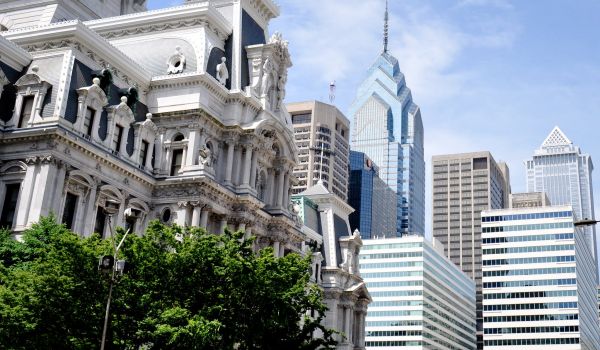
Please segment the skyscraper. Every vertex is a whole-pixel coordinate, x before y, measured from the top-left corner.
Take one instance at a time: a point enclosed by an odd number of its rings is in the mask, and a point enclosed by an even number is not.
[[[373,301],[369,307],[366,319],[366,346],[367,350],[384,349],[409,349],[414,350],[437,349],[459,349],[472,350],[476,349],[475,325],[475,283],[443,254],[443,250],[423,237],[415,235],[399,238],[364,240],[359,256],[361,275],[365,281]]]
[[[335,106],[317,101],[309,101],[285,104],[291,116],[295,141],[299,151],[299,163],[294,169],[294,175],[300,180],[292,188],[293,193],[297,194],[316,184],[321,177],[326,188],[346,202],[347,196],[348,176],[349,136],[350,122]]]
[[[395,208],[397,201],[397,195],[379,176],[379,168],[363,152],[350,151],[349,177],[348,194],[348,202],[355,210],[349,217],[350,226],[352,231],[358,229],[363,239],[382,237],[396,237],[396,212]]]
[[[590,155],[581,153],[579,147],[575,146],[559,128],[555,127],[534,154],[532,158],[526,161],[527,173],[527,192],[545,192],[548,196],[552,205],[571,205],[576,219],[580,220],[585,218],[594,219],[594,209],[592,179],[593,164]],[[597,258],[596,232],[595,226],[589,226],[584,228],[590,246],[594,247],[593,253]]]
[[[552,206],[516,208],[484,211],[482,215],[483,288],[484,344],[486,350],[505,349],[554,349],[559,350],[600,349],[600,329],[597,306],[597,282],[592,252],[580,227],[575,227],[571,206]]]
[[[482,342],[481,332],[482,328],[481,261],[481,210],[505,208],[508,204],[508,197],[510,189],[508,182],[508,169],[504,163],[496,163],[490,152],[481,152],[434,156],[432,160],[433,166],[433,200],[432,218],[433,222],[433,236],[444,245],[446,255],[466,273],[476,281],[477,291],[478,346],[481,350]]]
[[[387,52],[387,8],[386,6],[384,45],[383,51],[368,70],[367,76],[358,89],[357,95],[350,109],[349,115],[352,115],[354,124],[351,141],[353,150],[363,152],[380,167],[380,176],[397,194],[397,234],[410,233],[424,234],[425,168],[423,144],[423,127],[419,108],[412,100],[411,92],[406,85],[405,79],[399,68],[398,60]]]

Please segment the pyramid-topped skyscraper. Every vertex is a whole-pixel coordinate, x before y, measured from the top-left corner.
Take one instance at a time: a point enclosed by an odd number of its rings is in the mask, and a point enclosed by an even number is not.
[[[412,233],[424,234],[425,169],[423,143],[424,135],[420,109],[412,100],[411,92],[399,67],[398,60],[388,52],[388,11],[386,2],[383,50],[369,69],[366,77],[359,88],[349,114],[353,116],[352,149],[366,153],[380,168],[380,177],[398,194],[397,211],[397,235]]]
[[[557,125],[550,133],[539,148],[534,153],[532,159],[526,161],[527,173],[527,192],[545,192],[552,205],[572,205],[573,213],[576,220],[589,219],[595,219],[592,179],[593,163],[589,154],[582,153],[579,147],[574,144]],[[597,255],[596,238],[596,231],[594,226],[583,227],[595,256]]]

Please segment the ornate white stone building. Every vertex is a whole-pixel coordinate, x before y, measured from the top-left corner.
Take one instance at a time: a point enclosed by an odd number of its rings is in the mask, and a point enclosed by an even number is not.
[[[109,203],[117,203],[120,209],[115,224],[129,227],[136,232],[143,232],[149,221],[158,218],[164,222],[206,227],[210,232],[220,232],[226,226],[256,235],[260,246],[275,245],[278,254],[300,250],[306,237],[289,209],[291,184],[295,181],[292,170],[297,161],[291,121],[283,103],[288,68],[292,65],[286,43],[279,34],[268,35],[268,23],[280,12],[272,0],[222,0],[188,1],[186,5],[146,12],[144,0],[105,0],[100,7],[97,0],[52,0],[29,2],[14,0],[0,3],[0,225],[21,232],[42,216],[53,213],[69,227],[85,236],[95,232],[106,235],[109,230],[103,208]]]
[[[348,216],[354,210],[338,196],[328,190],[321,179],[317,184],[292,197],[299,218],[303,223],[302,229],[306,236],[314,242],[313,248],[317,248],[313,254],[313,271],[312,282],[319,284],[322,288],[324,293],[324,301],[328,308],[323,324],[328,328],[338,330],[336,350],[365,350],[365,322],[367,314],[367,308],[372,299],[360,274],[358,257],[363,243],[358,230],[351,234]]]

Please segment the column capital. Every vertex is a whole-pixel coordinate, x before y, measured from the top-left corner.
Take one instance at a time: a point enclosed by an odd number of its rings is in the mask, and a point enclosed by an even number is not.
[[[177,204],[179,208],[184,208],[188,206],[189,204],[190,206],[190,202],[184,201],[179,201]]]

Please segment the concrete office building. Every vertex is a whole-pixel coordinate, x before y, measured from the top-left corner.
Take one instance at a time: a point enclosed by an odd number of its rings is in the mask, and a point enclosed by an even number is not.
[[[359,257],[361,274],[366,283],[373,301],[369,307],[366,320],[366,348],[371,350],[380,349],[405,349],[409,350],[434,349],[465,349],[469,350],[476,349],[475,285],[472,280],[444,255],[439,242],[435,246],[421,236],[414,235],[397,238],[364,240]]]
[[[508,169],[504,163],[497,163],[489,152],[468,153],[434,156],[432,160],[433,178],[432,205],[433,237],[441,242],[444,247],[445,254],[468,275],[475,280],[477,287],[478,349],[482,348],[481,277],[481,221],[480,214],[482,210],[503,208],[507,206],[510,191]]]
[[[570,206],[547,206],[484,211],[482,215],[483,288],[484,344],[486,350],[516,349],[600,350],[600,327],[598,315],[598,283],[593,255],[582,229],[574,226],[574,214]]]
[[[359,230],[363,239],[387,237],[396,237],[396,203],[397,195],[379,176],[379,169],[375,163],[362,152],[350,151],[350,155],[348,195],[348,202],[355,210],[349,217],[350,226],[352,230]]]
[[[350,121],[335,106],[317,101],[290,103],[286,105],[291,117],[295,141],[298,148],[298,163],[294,170],[294,176],[299,180],[292,187],[293,194],[297,194],[316,184],[320,178],[328,189],[345,201],[347,200],[349,144],[349,137]]]

